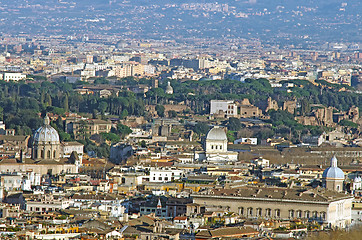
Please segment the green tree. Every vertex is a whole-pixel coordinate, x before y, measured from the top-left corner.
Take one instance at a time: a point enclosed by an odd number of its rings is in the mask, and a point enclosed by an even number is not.
[[[123,120],[124,119],[128,116],[128,112],[127,109],[124,109],[121,114],[120,116]]]
[[[308,100],[304,98],[303,98],[300,103],[301,107],[300,108],[300,114],[303,116],[305,116],[309,114],[310,112],[310,105]]]
[[[158,115],[158,116],[163,117],[164,117],[165,107],[162,105],[156,105],[155,109]]]
[[[146,148],[147,146],[146,142],[143,140],[140,142],[140,146],[143,148]]]
[[[119,136],[116,134],[111,132],[109,133],[101,133],[101,135],[103,138],[104,139],[108,141],[111,141],[112,143],[119,142],[120,140],[120,136]]]
[[[120,135],[123,140],[127,135],[128,135],[133,132],[132,131],[128,126],[118,123],[120,124],[117,124],[117,129],[112,129],[112,133],[113,132]]]
[[[199,135],[204,135],[208,132],[210,128],[208,124],[204,122],[199,122],[194,126],[193,131]]]
[[[66,93],[63,100],[63,108],[65,112],[69,112],[69,103],[68,96]]]
[[[177,116],[177,115],[176,111],[172,110],[171,109],[168,113],[169,118],[176,118]]]
[[[240,119],[232,117],[230,117],[228,121],[228,129],[232,131],[239,131],[242,127],[242,123],[241,125]]]

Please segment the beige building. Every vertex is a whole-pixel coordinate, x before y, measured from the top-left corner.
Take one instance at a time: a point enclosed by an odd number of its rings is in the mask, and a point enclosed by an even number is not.
[[[144,75],[144,65],[137,63],[133,62],[129,62],[118,66],[115,69],[115,74],[118,78],[122,78],[132,76],[140,76]]]
[[[91,136],[91,135],[110,132],[110,131],[112,127],[112,123],[107,121],[95,119],[82,120],[76,119],[74,120],[76,121],[66,120],[66,124],[67,132],[69,133],[73,133],[76,138],[79,138],[82,134]]]
[[[291,220],[296,218],[308,221],[316,221],[326,226],[344,228],[351,223],[352,196],[332,191],[321,189],[309,189],[265,188],[246,188],[234,189],[210,189],[198,194],[192,194],[193,202],[201,205],[205,205],[206,209],[215,207],[239,214],[239,215],[247,218],[262,219],[287,219]]]

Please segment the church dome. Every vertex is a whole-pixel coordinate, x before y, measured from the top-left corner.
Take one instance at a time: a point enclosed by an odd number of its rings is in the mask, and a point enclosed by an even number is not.
[[[331,160],[331,166],[326,169],[323,173],[322,177],[328,179],[344,179],[344,173],[337,165],[337,159],[334,155]]]
[[[165,91],[166,94],[173,94],[173,89],[171,85],[170,86],[170,82],[169,81]]]
[[[221,141],[227,140],[227,137],[225,132],[224,129],[221,128],[217,126],[214,127],[209,131],[207,135],[206,140],[223,140]]]
[[[48,116],[45,116],[44,120],[44,124],[38,129],[36,131],[33,138],[34,144],[44,143],[59,144],[59,136],[57,131],[51,126],[50,125],[50,120]]]

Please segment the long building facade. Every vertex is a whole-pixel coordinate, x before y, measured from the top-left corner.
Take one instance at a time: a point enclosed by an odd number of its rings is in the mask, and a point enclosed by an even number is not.
[[[352,196],[323,189],[313,189],[309,190],[303,189],[263,188],[241,188],[237,189],[212,189],[192,195],[194,203],[203,205],[207,208],[216,208],[225,209],[228,211],[236,213],[246,218],[261,219],[278,219],[282,220],[303,219],[307,221],[315,221],[327,227],[336,228],[343,228],[349,225],[351,221]]]

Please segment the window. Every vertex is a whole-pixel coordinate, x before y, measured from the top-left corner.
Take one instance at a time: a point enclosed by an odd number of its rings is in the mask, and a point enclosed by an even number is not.
[[[325,212],[321,212],[320,215],[320,216],[322,220],[326,220],[326,213]]]
[[[269,208],[267,209],[266,210],[266,215],[267,217],[271,217],[271,209]]]
[[[305,211],[305,218],[310,218],[310,212],[309,211]]]
[[[214,147],[215,146],[211,145],[211,149],[214,149]]]
[[[239,207],[239,215],[244,215],[244,208],[243,207]]]
[[[261,208],[257,208],[257,212],[256,213],[258,217],[261,216],[262,216],[262,209]]]
[[[220,145],[220,151],[222,149],[222,145]]]
[[[302,218],[302,211],[301,210],[297,210],[296,213],[297,218]]]
[[[54,150],[53,154],[53,158],[56,158],[56,151]]]
[[[289,210],[289,218],[294,218],[294,210]]]
[[[248,216],[252,216],[253,214],[253,208],[248,208]]]
[[[48,150],[47,155],[48,160],[50,157],[51,159],[51,154],[50,150]]]
[[[275,217],[279,218],[280,216],[280,209],[276,209],[275,212]]]
[[[318,216],[318,215],[317,211],[313,211],[312,216],[314,217],[312,218],[317,218]]]

